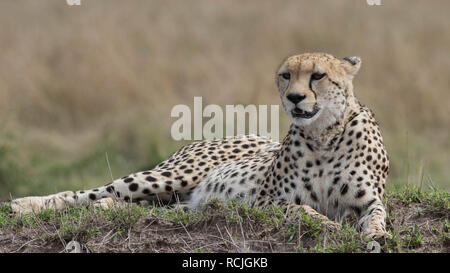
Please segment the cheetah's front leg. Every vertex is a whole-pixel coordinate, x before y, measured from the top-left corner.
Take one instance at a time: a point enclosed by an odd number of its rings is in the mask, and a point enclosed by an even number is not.
[[[295,216],[299,217],[304,213],[309,216],[313,219],[321,223],[327,229],[332,231],[336,231],[341,229],[341,224],[337,222],[331,220],[326,216],[322,214],[319,213],[311,207],[307,205],[300,205],[292,203],[288,203],[283,201],[275,201],[271,204],[274,204],[280,207],[285,209],[286,212],[293,212]]]
[[[358,221],[358,225],[361,229],[364,235],[366,235],[368,239],[379,239],[389,237],[389,234],[386,232],[385,223],[386,214],[385,209],[380,199],[378,197],[371,200],[365,205],[363,207],[361,211],[360,217]]]

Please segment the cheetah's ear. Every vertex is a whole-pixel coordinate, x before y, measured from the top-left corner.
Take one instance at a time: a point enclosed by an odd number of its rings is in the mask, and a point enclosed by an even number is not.
[[[360,57],[352,56],[354,57],[347,57],[343,58],[344,62],[343,63],[344,68],[347,73],[352,76],[355,76],[359,70],[362,62]]]

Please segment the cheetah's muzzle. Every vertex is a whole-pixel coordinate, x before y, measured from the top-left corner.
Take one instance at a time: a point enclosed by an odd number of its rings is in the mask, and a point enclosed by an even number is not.
[[[309,111],[305,111],[297,107],[294,108],[291,112],[292,116],[295,118],[302,118],[307,119],[311,118],[317,114],[320,109],[319,108],[317,105],[318,104],[315,104],[312,111],[308,112]]]

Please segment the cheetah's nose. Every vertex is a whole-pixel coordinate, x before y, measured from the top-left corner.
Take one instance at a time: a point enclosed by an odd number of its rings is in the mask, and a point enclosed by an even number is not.
[[[287,99],[293,103],[295,104],[293,105],[295,105],[301,101],[306,98],[306,96],[298,93],[291,93],[287,95]]]

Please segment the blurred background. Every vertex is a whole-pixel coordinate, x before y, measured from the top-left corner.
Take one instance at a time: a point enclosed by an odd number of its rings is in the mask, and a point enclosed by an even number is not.
[[[151,168],[182,146],[186,142],[174,142],[170,136],[170,126],[176,119],[170,117],[171,108],[177,104],[193,105],[193,96],[203,96],[203,104],[280,104],[274,81],[275,70],[284,57],[298,53],[322,51],[341,57],[358,55],[363,59],[363,66],[354,82],[356,94],[362,102],[373,109],[380,124],[391,160],[391,171],[387,185],[422,184],[424,188],[433,187],[450,190],[450,60],[449,56],[450,42],[449,1],[382,0],[382,6],[368,6],[365,0],[330,1],[268,0],[236,1],[191,0],[187,1],[158,0],[146,1],[81,0],[81,6],[68,6],[65,0],[27,1],[0,1],[0,199],[95,187],[130,173]],[[280,139],[286,134],[289,123],[284,112],[280,111]]]

